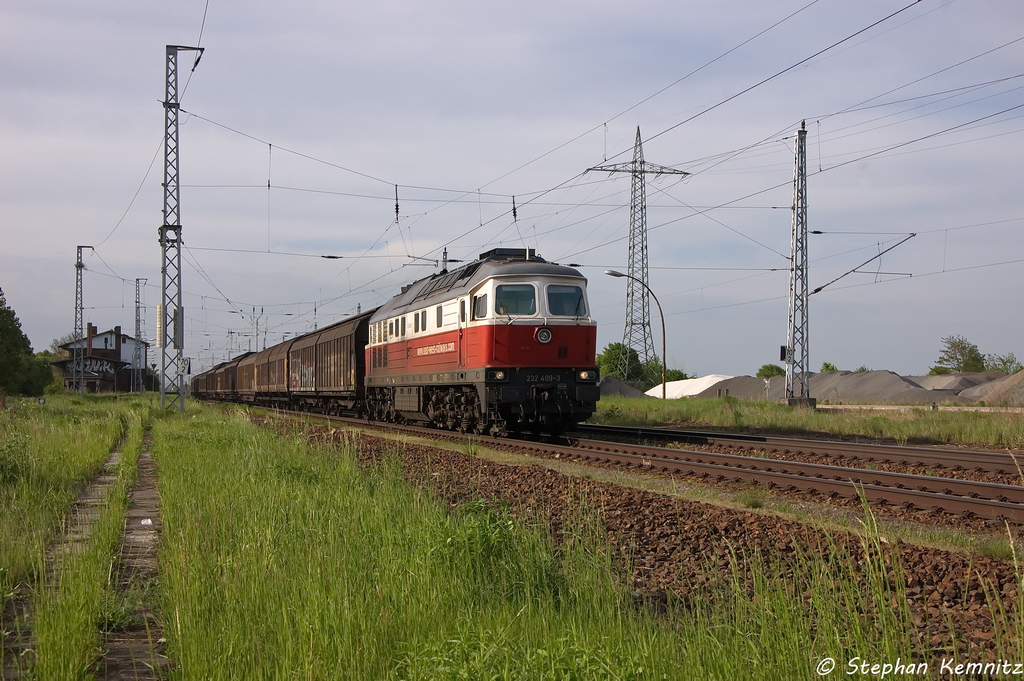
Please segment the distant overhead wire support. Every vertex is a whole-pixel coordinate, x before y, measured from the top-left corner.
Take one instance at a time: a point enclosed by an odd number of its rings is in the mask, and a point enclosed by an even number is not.
[[[879,258],[886,253],[894,249],[918,235],[916,233],[912,233],[895,244],[873,256],[859,265],[827,283],[814,289],[809,295],[817,294],[832,284],[857,271],[865,265]]]
[[[363,172],[359,171],[300,152],[280,145],[276,145],[278,150],[298,156],[302,158],[360,176],[375,181],[390,185],[394,183]],[[188,115],[239,135],[260,143],[269,145],[271,143],[258,137],[254,136],[190,111],[181,108],[180,111]]]

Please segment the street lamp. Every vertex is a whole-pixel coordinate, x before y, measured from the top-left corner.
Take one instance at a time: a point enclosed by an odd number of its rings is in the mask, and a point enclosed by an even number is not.
[[[661,319],[662,325],[662,365],[661,369],[662,395],[662,400],[666,399],[667,386],[666,381],[666,366],[667,362],[666,345],[666,329],[663,311],[659,301],[651,289],[641,280],[633,276],[613,270],[607,270],[603,273],[612,277],[623,278],[629,278],[643,286],[655,301],[657,305]]]

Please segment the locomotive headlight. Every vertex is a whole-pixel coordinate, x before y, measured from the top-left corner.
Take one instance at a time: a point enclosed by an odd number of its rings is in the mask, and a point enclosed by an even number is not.
[[[487,373],[487,380],[503,381],[507,379],[507,373],[502,370],[489,370]]]
[[[578,379],[581,381],[595,381],[598,375],[597,371],[591,370],[585,370],[578,372]]]
[[[551,330],[547,328],[539,328],[536,333],[536,340],[542,344],[546,344],[552,340],[553,334]]]

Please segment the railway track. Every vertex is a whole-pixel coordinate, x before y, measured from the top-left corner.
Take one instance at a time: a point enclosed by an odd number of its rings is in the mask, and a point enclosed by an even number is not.
[[[1024,524],[1024,487],[1020,486],[802,462],[726,453],[697,451],[597,440],[572,440],[565,444],[484,437],[477,440],[545,457],[636,468],[652,472],[680,474],[718,482],[750,483],[771,490],[792,491],[851,499],[865,498],[871,504],[884,504],[916,510]],[[387,432],[433,438],[464,439],[461,435],[426,427],[366,422],[360,419],[337,417],[321,417],[331,422],[379,429]],[[764,450],[766,441],[786,439],[737,435],[753,449]],[[858,458],[855,443],[821,443],[843,445],[847,458]],[[704,439],[700,444],[714,444],[718,434],[693,434]],[[814,449],[818,454],[831,450]],[[791,440],[803,444],[810,441]],[[632,428],[633,433],[645,430]],[[878,445],[861,445],[870,448]]]
[[[814,440],[740,434],[731,434],[650,428],[580,424],[574,431],[579,434],[633,440],[639,443],[654,441],[704,445],[725,449],[762,452],[769,455],[812,455],[860,462],[894,464],[909,466],[918,465],[939,469],[960,470],[972,470],[1024,476],[1021,472],[1024,464],[1008,452],[971,451],[822,440]]]

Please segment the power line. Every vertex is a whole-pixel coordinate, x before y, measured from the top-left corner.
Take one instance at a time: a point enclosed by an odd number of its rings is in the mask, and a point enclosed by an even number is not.
[[[718,102],[650,137],[648,141],[655,139],[705,114],[710,112],[739,97],[777,78],[865,32],[885,22],[918,4],[922,0],[913,0],[913,2],[873,23],[801,60],[770,76]]]

